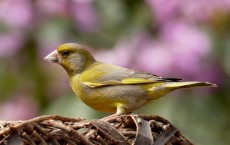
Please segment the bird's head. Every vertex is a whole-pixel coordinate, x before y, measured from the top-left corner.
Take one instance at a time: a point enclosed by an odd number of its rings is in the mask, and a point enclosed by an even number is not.
[[[85,47],[79,44],[73,43],[68,43],[61,45],[54,51],[49,54],[45,57],[43,58],[47,61],[60,64],[61,65],[62,65],[69,75],[79,73],[84,69],[89,66],[93,63],[95,62],[95,60],[91,54],[85,49]]]

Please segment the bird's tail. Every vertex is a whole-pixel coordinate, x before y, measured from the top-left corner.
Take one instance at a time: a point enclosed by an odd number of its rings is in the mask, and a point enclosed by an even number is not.
[[[198,87],[217,87],[217,85],[212,83],[206,82],[205,82],[190,81],[186,82],[172,82],[166,83],[165,82],[164,87],[168,88],[177,89],[183,88]]]
[[[183,88],[200,87],[218,87],[216,86],[218,85],[207,82],[188,81],[186,82],[166,82],[162,84],[159,84],[159,86],[154,85],[154,86],[149,89],[150,92],[149,93],[151,97],[152,95],[151,99],[154,100],[167,94],[175,90]]]

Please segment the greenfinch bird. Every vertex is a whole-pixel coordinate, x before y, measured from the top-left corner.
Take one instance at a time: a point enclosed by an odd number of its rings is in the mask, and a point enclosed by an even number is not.
[[[92,108],[99,111],[106,112],[116,112],[117,115],[129,113],[141,107],[147,103],[151,101],[159,98],[177,89],[204,86],[211,86],[215,87],[217,85],[210,83],[206,82],[190,81],[182,81],[181,79],[173,78],[164,78],[157,75],[152,74],[133,70],[124,68],[117,66],[97,61],[94,58],[85,47],[79,44],[73,43],[69,43],[58,46],[56,50],[47,55],[44,59],[50,62],[58,63],[65,69],[69,76],[69,82],[72,89],[79,98],[86,104]]]

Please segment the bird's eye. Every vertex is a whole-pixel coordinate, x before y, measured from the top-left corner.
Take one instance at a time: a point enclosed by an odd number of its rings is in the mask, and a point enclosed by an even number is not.
[[[66,50],[62,52],[62,55],[65,56],[69,55],[69,51]]]

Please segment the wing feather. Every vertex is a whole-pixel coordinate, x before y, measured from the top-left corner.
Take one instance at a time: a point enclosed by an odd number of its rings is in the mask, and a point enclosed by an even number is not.
[[[160,82],[169,81],[178,81],[182,79],[170,78],[163,78],[157,75],[132,70],[113,65],[97,62],[88,69],[82,72],[80,78],[83,83],[87,86],[93,88],[105,86],[118,85],[129,85],[144,84]]]

